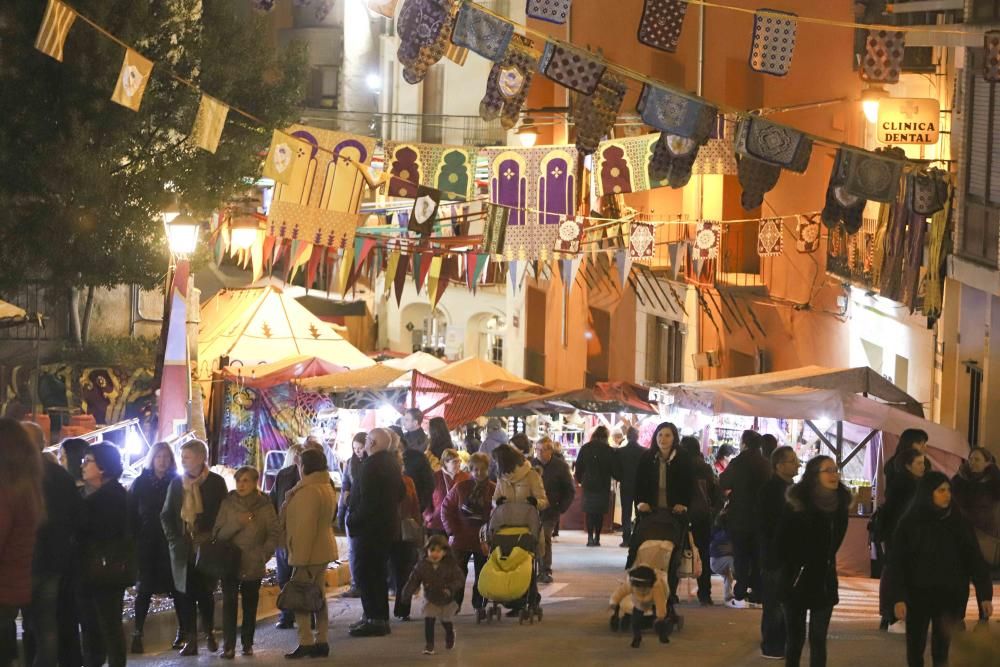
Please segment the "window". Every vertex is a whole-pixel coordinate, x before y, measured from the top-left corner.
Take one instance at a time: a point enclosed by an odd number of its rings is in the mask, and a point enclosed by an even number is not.
[[[682,323],[647,314],[646,365],[646,381],[652,383],[664,383],[681,382],[683,378],[683,367],[685,328]]]
[[[971,10],[966,20],[971,23],[979,23],[1000,22],[1000,0],[972,0],[971,5]]]
[[[998,246],[1000,242],[1000,173],[994,173],[994,169],[1000,168],[1000,140],[995,135],[1000,129],[1000,95],[995,84],[987,82],[981,76],[984,54],[983,49],[972,49],[969,62],[967,132],[966,137],[967,155],[966,204],[963,222],[963,232],[961,254],[996,267]]]
[[[480,334],[480,344],[479,348],[481,357],[486,360],[499,366],[503,366],[503,355],[504,339],[503,335],[506,325],[504,317],[499,315],[494,315],[484,321]]]

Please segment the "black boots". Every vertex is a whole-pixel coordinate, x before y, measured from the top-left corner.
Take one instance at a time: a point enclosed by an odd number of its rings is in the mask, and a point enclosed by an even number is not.
[[[134,632],[132,636],[131,645],[131,654],[144,654],[143,636],[141,632]]]
[[[424,619],[425,623],[424,633],[425,635],[425,647],[423,653],[425,655],[435,655],[435,650],[434,646],[435,642],[435,625],[436,619],[432,617]]]

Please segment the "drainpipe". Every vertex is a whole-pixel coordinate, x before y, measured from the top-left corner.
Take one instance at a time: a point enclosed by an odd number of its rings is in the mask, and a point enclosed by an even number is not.
[[[706,6],[701,3],[699,11],[698,51],[696,93],[699,97],[703,95],[704,89],[705,36]],[[704,175],[699,173],[697,181],[697,219],[700,220],[703,215],[704,181]],[[703,333],[699,315],[693,318],[692,325],[695,329],[695,335],[698,341],[698,352],[702,351],[704,347]],[[694,312],[699,313],[700,304],[696,304]],[[700,371],[696,371],[700,376]]]

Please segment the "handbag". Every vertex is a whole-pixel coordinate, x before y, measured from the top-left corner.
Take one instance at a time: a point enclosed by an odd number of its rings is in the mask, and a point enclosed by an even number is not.
[[[420,545],[424,544],[424,528],[419,522],[412,518],[407,517],[402,519],[400,523],[401,531],[401,539],[403,542],[414,543]]]
[[[134,543],[128,537],[115,540],[93,543],[87,548],[83,571],[83,577],[84,585],[88,588],[125,588],[135,584],[137,575]]]
[[[284,611],[309,612],[318,612],[326,603],[323,592],[318,585],[311,581],[299,581],[293,579],[285,584],[278,596],[276,603],[277,607]]]
[[[699,551],[695,545],[692,535],[689,531],[686,537],[684,546],[682,550],[680,564],[678,568],[678,576],[681,578],[691,578],[696,579],[702,574],[702,564]]]
[[[214,538],[212,540],[198,544],[195,565],[197,570],[215,579],[221,579],[233,576],[239,572],[241,552],[231,541]]]

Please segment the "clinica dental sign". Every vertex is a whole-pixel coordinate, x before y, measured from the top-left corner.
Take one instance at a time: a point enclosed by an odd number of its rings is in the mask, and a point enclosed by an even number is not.
[[[936,144],[939,137],[939,126],[940,112],[938,100],[933,99],[884,98],[880,101],[877,124],[878,141],[883,144]]]

